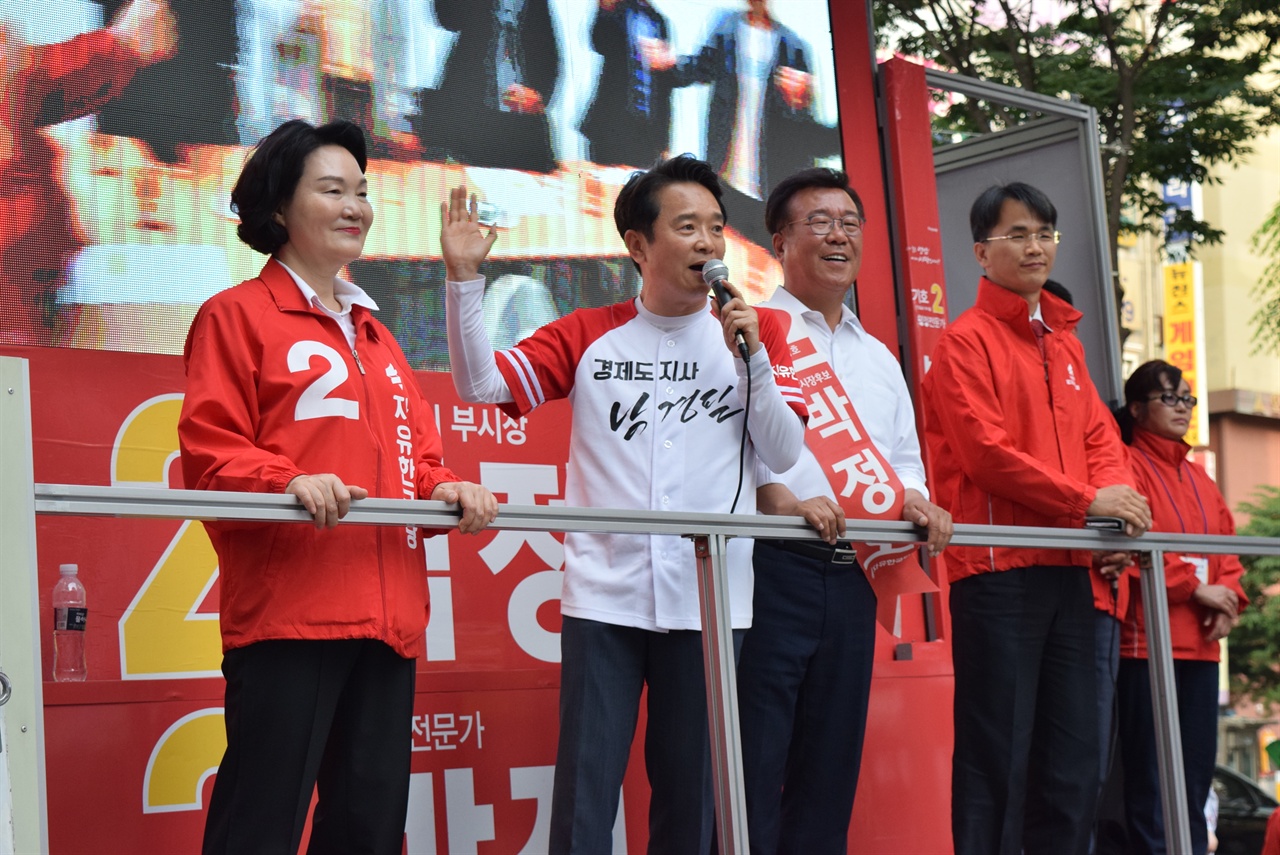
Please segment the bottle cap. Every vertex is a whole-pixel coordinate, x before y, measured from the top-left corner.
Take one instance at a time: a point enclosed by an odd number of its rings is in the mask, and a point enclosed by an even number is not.
[[[78,565],[73,563],[70,564],[64,564],[60,565],[59,570],[60,574],[64,576],[71,575],[78,575]]]

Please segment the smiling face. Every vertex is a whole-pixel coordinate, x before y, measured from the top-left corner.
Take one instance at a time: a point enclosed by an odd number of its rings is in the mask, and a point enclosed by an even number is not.
[[[285,263],[296,270],[298,265],[310,269],[335,271],[359,257],[374,216],[367,194],[367,182],[354,156],[342,146],[324,145],[312,152],[306,159],[302,175],[292,197],[276,214],[276,220],[288,231],[288,241],[277,253]]]
[[[671,316],[705,310],[708,289],[701,276],[702,266],[709,260],[723,258],[725,249],[724,218],[719,205],[712,193],[700,184],[689,182],[668,184],[657,192],[659,211],[652,228],[652,239],[635,229],[626,231],[624,239],[631,258],[639,265],[644,283],[642,299],[646,307],[659,314]]]
[[[833,222],[831,230],[825,235],[815,235],[805,221],[811,217],[822,217],[836,221],[862,218],[850,195],[838,188],[810,187],[799,191],[788,201],[788,224],[773,236],[774,251],[783,268],[787,290],[807,304],[814,305],[828,299],[842,300],[859,273],[863,243],[861,232],[851,238],[837,222]]]
[[[1193,409],[1179,400],[1172,408],[1160,400],[1160,392],[1153,390],[1145,402],[1138,402],[1128,405],[1137,425],[1150,432],[1169,439],[1182,439],[1188,432]],[[1180,381],[1176,390],[1162,374],[1163,391],[1172,392],[1179,398],[1190,395],[1190,385],[1185,379]]]
[[[997,239],[974,244],[975,255],[989,280],[998,285],[1022,296],[1030,302],[1038,302],[1039,294],[1053,267],[1057,246],[1051,241],[1030,240],[1022,241],[1003,239],[1011,236],[1053,233],[1054,224],[1045,222],[1021,202],[1007,198],[1002,205],[1000,218],[988,237]]]

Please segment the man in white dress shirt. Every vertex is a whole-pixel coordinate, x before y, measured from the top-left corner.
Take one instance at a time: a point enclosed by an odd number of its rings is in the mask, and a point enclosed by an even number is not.
[[[785,282],[763,306],[785,312],[790,318],[788,340],[810,412],[805,448],[795,466],[777,475],[760,466],[757,506],[762,513],[803,516],[827,542],[756,540],[754,619],[742,647],[738,683],[751,853],[845,852],[864,736],[875,645],[876,597],[860,565],[858,545],[844,542],[846,509],[865,517],[894,515],[928,529],[928,549],[936,556],[953,532],[950,513],[929,502],[912,404],[899,364],[886,347],[867,333],[844,301],[861,267],[863,206],[844,172],[814,167],[781,180],[767,199],[766,222]]]

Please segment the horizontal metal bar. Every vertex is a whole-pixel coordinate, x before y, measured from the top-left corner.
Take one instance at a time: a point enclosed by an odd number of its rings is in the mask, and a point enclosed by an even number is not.
[[[926,69],[925,74],[926,83],[929,87],[962,94],[972,98],[992,101],[1009,106],[1038,111],[1043,113],[1087,120],[1089,108],[1082,103],[1044,95],[1012,87],[933,69]]]
[[[34,489],[37,514],[243,521],[307,522],[311,519],[292,495],[183,490],[146,487],[35,484]],[[518,505],[503,505],[493,529],[687,535],[701,534],[776,539],[819,539],[813,529],[800,517],[732,514],[697,514],[654,511]],[[1280,555],[1280,538],[1151,533],[1135,539],[1116,533],[1079,529],[957,525],[952,545],[1133,551],[1159,549],[1181,553],[1257,555]],[[457,524],[459,512],[443,502],[372,498],[354,502],[343,524],[417,525],[429,528],[450,528]],[[847,539],[869,542],[923,542],[925,532],[909,522],[848,520]]]

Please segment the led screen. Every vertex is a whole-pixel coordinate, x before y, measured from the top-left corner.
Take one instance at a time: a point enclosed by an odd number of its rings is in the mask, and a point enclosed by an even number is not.
[[[773,181],[802,166],[840,163],[834,70],[827,0],[100,0],[10,0],[0,6],[0,189],[7,228],[0,231],[0,343],[176,353],[198,305],[213,293],[256,274],[265,259],[238,241],[228,196],[249,148],[283,120],[349,118],[365,128],[370,146],[369,182],[377,218],[361,259],[349,266],[348,275],[371,295],[415,368],[447,368],[443,315],[443,266],[439,259],[439,204],[450,186],[467,183],[502,232],[487,268],[486,317],[495,346],[508,346],[542,324],[578,307],[607,304],[637,294],[641,284],[612,223],[612,201],[631,172],[666,154],[690,152],[711,162],[725,179],[731,232],[726,258],[735,281],[760,300],[778,284],[779,270],[767,249],[762,200]]]

